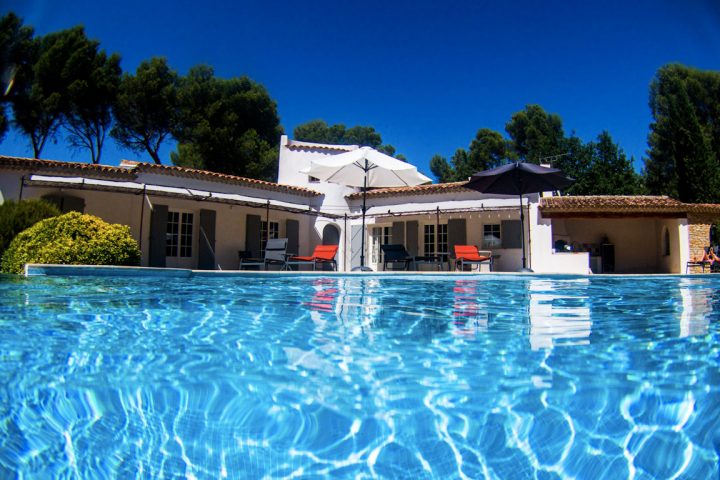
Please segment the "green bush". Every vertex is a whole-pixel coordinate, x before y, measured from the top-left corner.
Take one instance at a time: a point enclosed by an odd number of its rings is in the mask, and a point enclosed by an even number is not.
[[[44,200],[27,200],[19,202],[6,201],[0,205],[0,257],[17,234],[30,227],[39,221],[48,218],[61,215],[61,211],[54,205]]]
[[[17,235],[8,248],[2,258],[1,270],[6,273],[22,273],[25,263],[88,265],[139,265],[140,253],[137,243],[130,235],[129,227],[117,224],[109,224],[97,217],[76,212],[71,212],[61,216],[45,219]]]

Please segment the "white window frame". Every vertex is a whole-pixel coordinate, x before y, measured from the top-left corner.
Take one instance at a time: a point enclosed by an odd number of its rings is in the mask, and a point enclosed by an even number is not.
[[[423,224],[423,251],[425,256],[431,256],[435,254],[435,224]]]
[[[436,255],[440,257],[443,262],[447,260],[448,254],[448,224],[444,223],[438,225],[434,224],[423,224],[423,251],[425,256],[432,256]],[[436,243],[435,238],[436,225],[438,227],[437,250],[435,253],[435,247]]]
[[[447,223],[443,224],[439,224],[438,239],[438,250],[437,254],[440,258],[442,262],[447,261],[448,255],[448,224]]]
[[[168,218],[166,224],[166,241],[165,250],[166,258],[185,259],[192,258],[194,253],[194,239],[195,217],[194,212],[181,210],[168,210]],[[170,228],[173,225],[177,225],[175,229]]]
[[[265,251],[266,240],[279,238],[280,230],[280,222],[271,221],[269,222],[270,226],[270,230],[268,235],[266,238],[267,222],[265,221],[261,221],[260,236],[261,234],[261,255],[264,259]]]
[[[383,263],[381,245],[389,244],[392,243],[392,226],[387,225],[377,225],[370,228],[370,263],[377,265]]]
[[[496,249],[502,247],[501,223],[493,224],[487,223],[489,224],[483,224],[483,230],[482,243],[484,249]],[[490,227],[490,232],[488,232],[488,227]]]

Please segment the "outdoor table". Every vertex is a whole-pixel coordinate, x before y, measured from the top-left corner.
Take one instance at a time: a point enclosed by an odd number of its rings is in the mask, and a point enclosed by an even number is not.
[[[418,264],[428,264],[432,265],[439,271],[443,270],[441,256],[416,256],[412,258],[413,270],[418,270]]]

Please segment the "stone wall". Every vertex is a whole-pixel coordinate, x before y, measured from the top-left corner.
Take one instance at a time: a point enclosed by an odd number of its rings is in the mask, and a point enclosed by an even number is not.
[[[688,218],[689,244],[690,252],[690,258],[695,258],[701,254],[703,248],[709,246],[710,242],[710,228],[713,223],[718,221],[714,215],[706,214],[690,214]]]

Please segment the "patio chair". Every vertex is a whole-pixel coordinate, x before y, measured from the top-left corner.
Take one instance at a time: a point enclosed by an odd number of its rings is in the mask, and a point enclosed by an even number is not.
[[[473,245],[454,245],[455,255],[455,269],[461,271],[465,271],[465,266],[469,266],[471,271],[474,265],[478,265],[478,271],[480,271],[482,265],[487,264],[492,272],[493,262],[492,252],[488,251],[479,251],[477,247]]]
[[[705,273],[705,269],[706,267],[710,268],[711,273],[712,271],[712,263],[709,261],[690,261],[686,263],[686,274],[689,273],[689,269],[693,267],[701,267],[702,271],[702,273]]]
[[[701,267],[704,274],[705,268],[708,267],[712,273],[714,267],[717,272],[716,262],[712,259],[716,258],[714,253],[711,249],[711,247],[705,247],[703,250],[703,255],[701,259],[691,260],[686,263],[686,274],[689,273],[689,269],[692,267]]]
[[[403,244],[384,244],[380,246],[383,254],[383,270],[387,271],[390,270],[410,270],[410,265],[414,262],[414,257],[410,256]],[[395,265],[399,265],[401,268],[395,268]]]
[[[241,271],[247,267],[258,267],[266,271],[270,265],[279,265],[283,270],[285,266],[288,238],[279,238],[277,239],[268,239],[266,245],[264,258],[240,258],[240,263],[239,267]]]
[[[337,263],[335,259],[338,249],[338,245],[317,245],[311,256],[292,256],[287,259],[285,265],[285,269],[289,269],[293,265],[311,265],[314,272],[318,266],[329,265],[333,271],[337,271]]]

